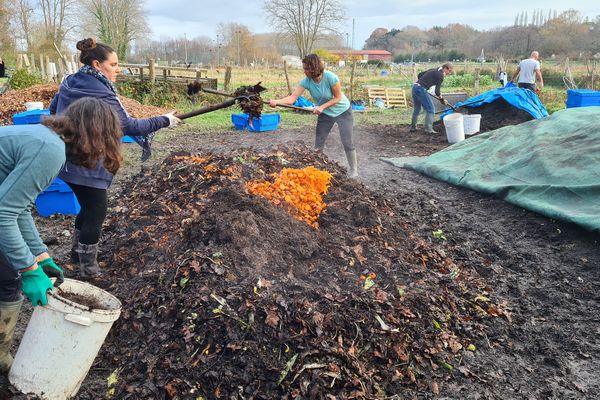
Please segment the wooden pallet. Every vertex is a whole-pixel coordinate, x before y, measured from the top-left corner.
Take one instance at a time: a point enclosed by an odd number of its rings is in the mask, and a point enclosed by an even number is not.
[[[372,106],[375,99],[380,98],[384,101],[385,108],[394,107],[400,107],[407,108],[408,104],[406,98],[405,90],[401,88],[372,87],[374,88],[368,88],[369,105]]]

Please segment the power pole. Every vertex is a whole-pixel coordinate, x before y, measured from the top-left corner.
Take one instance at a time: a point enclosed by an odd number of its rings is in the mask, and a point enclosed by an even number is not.
[[[186,33],[184,33],[184,46],[185,62],[186,66],[188,63],[188,59],[187,44],[187,40]]]

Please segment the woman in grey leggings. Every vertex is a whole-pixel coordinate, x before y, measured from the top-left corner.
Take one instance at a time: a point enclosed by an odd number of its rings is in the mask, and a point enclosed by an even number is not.
[[[352,178],[358,177],[356,150],[353,143],[353,116],[349,100],[342,92],[340,80],[335,74],[324,69],[324,64],[317,54],[309,54],[302,60],[305,77],[300,82],[291,95],[277,100],[269,100],[269,106],[274,107],[280,104],[293,104],[307,89],[318,104],[313,110],[314,114],[318,115],[316,130],[315,149],[322,151],[325,145],[326,140],[334,124],[337,122],[348,163],[348,176]]]

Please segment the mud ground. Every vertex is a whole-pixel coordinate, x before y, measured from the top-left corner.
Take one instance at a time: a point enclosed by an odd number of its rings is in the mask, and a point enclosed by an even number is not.
[[[355,143],[359,155],[361,182],[369,188],[398,201],[397,212],[410,222],[424,239],[430,236],[432,231],[441,229],[453,247],[454,259],[479,260],[477,271],[506,302],[512,314],[512,322],[488,331],[488,345],[479,347],[475,353],[467,353],[469,370],[454,370],[454,379],[446,383],[437,397],[431,391],[419,393],[398,393],[397,398],[484,399],[597,399],[600,393],[599,369],[600,339],[599,273],[600,257],[598,246],[600,235],[588,232],[573,225],[555,221],[511,205],[492,197],[449,185],[404,169],[397,168],[380,161],[379,157],[423,156],[448,146],[443,134],[427,135],[422,132],[409,133],[407,126],[377,125],[355,127]],[[312,128],[289,129],[257,133],[231,130],[200,134],[182,132],[167,133],[169,139],[155,144],[154,163],[172,151],[183,150],[222,151],[246,147],[266,150],[275,145],[299,141],[311,145],[315,136]],[[39,220],[38,227],[56,258],[65,258],[70,244],[69,232],[72,218],[54,217]],[[109,372],[92,369],[85,381],[78,399],[104,398],[105,393],[91,394],[84,389],[86,385],[97,386]],[[332,159],[344,165],[344,153],[335,127],[324,151]],[[134,161],[116,181],[114,191],[127,181],[127,175],[138,172],[141,166]],[[127,154],[138,154],[135,145],[128,145]],[[23,399],[27,396],[5,394],[6,398]]]

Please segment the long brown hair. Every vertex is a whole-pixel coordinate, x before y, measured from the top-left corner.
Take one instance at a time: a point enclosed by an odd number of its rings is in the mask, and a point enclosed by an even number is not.
[[[102,162],[104,167],[110,172],[115,174],[121,166],[122,159],[121,148],[122,128],[117,114],[110,105],[98,99],[87,97],[73,102],[62,115],[44,119],[42,123],[60,136],[67,146],[67,159],[75,164],[91,169],[96,168],[98,162]]]
[[[320,57],[316,54],[307,54],[302,60],[303,66],[309,70],[309,76],[313,79],[320,77],[323,73],[325,68],[323,62]]]
[[[80,56],[80,62],[86,65],[91,66],[92,62],[96,60],[101,63],[106,60],[110,54],[115,52],[113,48],[105,44],[97,42],[95,38],[87,38],[77,42],[76,47],[81,53]]]

